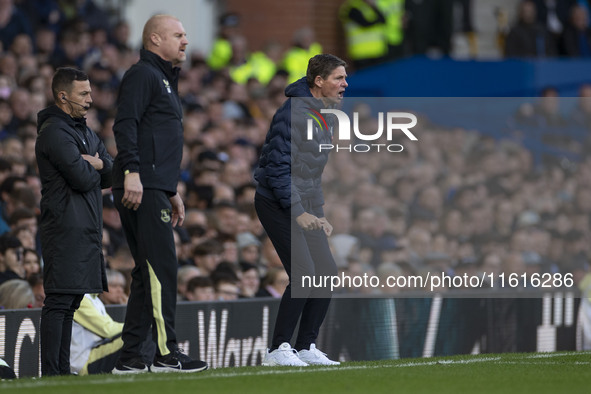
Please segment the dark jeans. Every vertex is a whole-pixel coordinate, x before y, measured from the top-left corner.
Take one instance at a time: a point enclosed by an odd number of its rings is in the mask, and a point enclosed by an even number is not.
[[[330,302],[330,289],[324,288],[302,288],[302,275],[337,275],[336,264],[330,250],[327,238],[323,230],[303,231],[291,216],[289,211],[282,208],[277,201],[255,194],[255,206],[260,221],[273,244],[290,278],[290,282],[281,299],[270,350],[276,349],[284,342],[290,342],[299,319],[300,321],[299,330],[294,348],[297,350],[308,349],[311,343],[315,343],[321,325],[326,315]],[[312,211],[313,207],[308,206],[303,202],[304,208],[308,211]]]
[[[42,376],[66,375],[70,375],[70,351],[73,315],[76,310],[77,310],[84,295],[82,294],[52,294],[46,295],[41,314],[40,334],[41,338],[41,362]]]

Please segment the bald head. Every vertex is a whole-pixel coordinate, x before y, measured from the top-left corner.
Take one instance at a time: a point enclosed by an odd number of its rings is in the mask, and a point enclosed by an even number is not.
[[[142,40],[143,46],[148,50],[153,44],[151,37],[152,33],[161,34],[164,28],[164,24],[170,20],[179,21],[176,17],[170,15],[164,14],[158,14],[151,17],[145,24],[142,35]]]
[[[182,62],[186,59],[185,51],[188,44],[185,31],[179,19],[171,15],[159,14],[151,17],[145,24],[142,36],[143,45],[145,49],[155,53],[165,60],[172,62],[175,66]]]

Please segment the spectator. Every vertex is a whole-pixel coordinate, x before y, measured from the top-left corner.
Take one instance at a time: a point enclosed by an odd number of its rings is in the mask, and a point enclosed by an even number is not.
[[[191,301],[213,301],[216,299],[216,295],[213,282],[210,277],[199,276],[191,278],[187,284],[187,288],[185,294],[185,299]]]
[[[9,234],[0,236],[0,284],[12,279],[25,279],[25,269],[23,265],[23,248],[18,238]]]
[[[108,286],[108,291],[101,293],[99,297],[103,304],[108,305],[126,305],[128,300],[127,291],[128,287],[126,278],[122,273],[116,270],[106,268],[106,274]]]
[[[566,127],[567,123],[566,118],[562,115],[560,105],[560,96],[558,90],[553,87],[547,87],[542,90],[539,101],[534,105],[532,113],[521,117],[518,120],[526,126],[533,127],[543,132],[547,132],[549,128],[560,129]],[[556,137],[561,138],[560,134],[554,133]]]
[[[212,275],[212,279],[214,287],[215,295],[216,299],[222,301],[229,301],[238,299],[240,294],[239,282],[237,276],[226,273],[222,273],[224,274]]]
[[[14,0],[2,0],[0,3],[0,41],[4,49],[10,48],[16,36],[23,33],[29,35],[32,39],[32,29],[29,21],[24,13],[14,4]]]
[[[367,248],[371,250],[372,254],[370,262],[372,266],[377,267],[381,261],[381,253],[387,249],[393,248],[396,242],[395,238],[389,231],[388,218],[384,209],[378,206],[374,206],[360,211],[357,218],[358,224],[358,230],[352,234],[359,240],[359,248]]]
[[[20,226],[14,228],[10,233],[20,240],[22,248],[36,250],[35,236],[33,235],[28,227]]]
[[[235,236],[236,226],[236,221],[238,212],[236,207],[233,202],[225,201],[221,201],[215,205],[213,210],[214,216],[213,215],[215,228],[219,236],[220,235],[224,235]]]
[[[217,238],[221,245],[223,249],[222,253],[221,258],[224,261],[230,262],[234,264],[238,263],[238,250],[237,243],[235,237],[227,235],[222,235]]]
[[[23,88],[18,88],[12,92],[10,96],[9,101],[13,116],[10,123],[5,127],[9,134],[16,135],[20,128],[26,124],[30,119],[31,121],[33,115],[31,109],[31,93],[27,90]],[[22,142],[19,141],[22,151]]]
[[[193,250],[193,259],[197,267],[202,271],[204,275],[210,275],[221,261],[221,254],[223,249],[219,242],[214,240],[207,240],[195,246]]]
[[[261,262],[265,269],[268,269],[272,267],[278,268],[282,268],[283,266],[280,259],[278,254],[271,241],[269,237],[265,235],[263,242],[262,251]]]
[[[29,248],[25,248],[23,251],[23,267],[25,271],[25,278],[28,279],[34,275],[40,274],[41,268],[39,255],[35,249]]]
[[[575,128],[587,130],[591,129],[591,84],[585,83],[580,86],[578,95],[579,99],[575,108],[573,108],[572,112],[568,118],[571,120],[571,123]]]
[[[430,48],[438,49],[443,56],[449,56],[452,48],[451,41],[453,29],[453,20],[454,2],[450,0],[426,0],[422,1],[405,1],[405,17],[407,25],[405,32],[405,38],[409,47],[405,50],[412,54],[424,55],[429,53]]]
[[[103,227],[109,234],[110,245],[107,251],[109,255],[112,255],[123,246],[127,246],[127,242],[123,230],[120,217],[113,201],[113,197],[111,193],[103,194],[103,209],[102,213],[103,221]]]
[[[28,282],[22,279],[11,279],[0,284],[0,307],[4,309],[19,309],[32,308],[35,301],[32,290]]]
[[[555,42],[559,43],[565,27],[568,23],[570,10],[574,4],[576,4],[577,0],[535,0],[537,19],[541,25],[545,26],[552,35]]]
[[[99,296],[95,294],[86,294],[80,304],[74,315],[74,320],[72,328],[72,337],[70,355],[70,365],[72,373],[80,375],[108,373],[113,369],[118,358],[122,345],[121,334],[123,327],[123,323],[114,321],[108,314]]]
[[[177,274],[177,300],[184,300],[189,299],[185,296],[189,288],[187,288],[189,281],[195,277],[202,276],[201,270],[195,266],[191,265],[187,265],[179,267]]]
[[[552,57],[557,55],[557,44],[544,25],[540,25],[537,21],[536,10],[536,4],[531,0],[522,0],[518,7],[518,20],[512,27],[506,39],[505,57]]]
[[[240,284],[240,288],[241,290],[240,295],[244,298],[255,297],[260,287],[260,278],[257,266],[253,264],[247,262],[241,261],[239,265],[241,269]]]
[[[131,272],[134,266],[134,261],[129,248],[127,245],[121,245],[115,252],[113,255],[108,257],[107,264],[108,268],[118,271],[125,275],[128,286],[129,286],[131,276]],[[126,292],[128,289],[126,287]]]
[[[42,308],[44,303],[45,297],[43,282],[43,278],[40,272],[37,274],[33,274],[28,277],[27,280],[32,290],[34,295],[34,299],[33,308]]]
[[[277,267],[273,267],[268,270],[266,274],[261,283],[261,287],[256,294],[257,297],[268,297],[281,298],[286,288],[289,283],[289,278],[285,269]]]
[[[252,233],[248,232],[243,232],[236,235],[238,251],[238,256],[239,260],[255,265],[259,264],[260,257],[260,253],[261,243]]]
[[[130,36],[131,32],[131,27],[128,21],[124,20],[119,20],[114,26],[112,30],[112,34],[110,35],[109,40],[112,44],[116,46],[119,51],[128,51],[131,49],[129,45]]]
[[[569,22],[564,31],[562,38],[563,42],[562,43],[567,56],[575,58],[587,58],[591,57],[591,29],[589,26],[589,16],[586,8],[580,5],[574,5],[570,10]]]
[[[31,209],[24,207],[20,207],[15,209],[11,213],[9,217],[9,224],[13,229],[18,228],[25,228],[29,230],[34,237],[37,235],[38,229],[37,217],[36,212]],[[36,205],[36,202],[32,202],[27,205]]]
[[[190,255],[192,247],[191,242],[191,238],[189,232],[185,228],[177,226],[174,230],[174,235],[175,247],[177,256],[178,264],[180,267],[193,264]]]
[[[48,64],[55,55],[56,57],[56,32],[50,28],[43,25],[38,26],[35,34],[36,52],[36,57],[40,65],[43,64]]]

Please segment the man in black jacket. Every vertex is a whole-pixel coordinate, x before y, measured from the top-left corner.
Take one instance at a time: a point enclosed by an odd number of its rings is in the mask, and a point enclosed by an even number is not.
[[[140,347],[152,325],[152,336],[156,345],[156,352],[150,371],[155,372],[195,372],[207,369],[205,361],[193,360],[178,349],[175,330],[176,287],[177,261],[172,228],[184,220],[184,205],[176,190],[179,177],[183,142],[182,107],[177,88],[180,64],[186,59],[185,51],[188,43],[183,26],[178,19],[169,15],[155,15],[146,22],[142,35],[143,47],[140,53],[140,60],[127,71],[120,86],[114,130],[118,152],[113,169],[113,196],[135,262],[122,337],[124,345],[113,373],[122,374],[147,372],[148,368],[140,357]]]
[[[328,151],[319,149],[320,144],[330,144],[332,136],[332,122],[318,130],[307,140],[304,122],[310,112],[319,113],[321,109],[331,107],[340,102],[347,86],[345,62],[337,57],[329,54],[321,54],[309,59],[307,75],[286,88],[287,100],[274,116],[264,143],[255,177],[258,184],[255,196],[255,205],[260,221],[273,244],[290,279],[290,283],[283,294],[277,316],[270,350],[263,360],[263,365],[274,366],[338,365],[315,347],[315,342],[330,303],[330,293],[325,288],[315,293],[304,287],[302,280],[305,275],[331,276],[337,273],[336,264],[330,250],[327,237],[332,233],[332,227],[324,216],[323,207],[324,199],[321,187],[321,176],[328,159]],[[300,323],[294,351],[289,343],[299,319]],[[333,117],[327,117],[329,123]]]
[[[41,367],[43,376],[70,374],[69,357],[73,315],[85,293],[100,293],[107,289],[104,260],[102,252],[102,204],[101,189],[111,187],[112,159],[97,135],[88,128],[84,118],[92,102],[90,83],[84,72],[71,68],[59,68],[52,79],[52,90],[55,104],[38,113],[38,134],[35,150],[42,186],[41,213],[39,229],[44,267],[44,287],[46,295],[41,316]]]

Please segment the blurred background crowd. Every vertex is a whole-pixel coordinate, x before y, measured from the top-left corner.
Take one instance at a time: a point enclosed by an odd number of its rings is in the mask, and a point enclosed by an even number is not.
[[[505,138],[495,138],[473,129],[443,127],[423,117],[418,124],[419,143],[405,144],[403,153],[373,155],[334,153],[325,172],[326,213],[335,230],[331,240],[340,270],[350,275],[422,275],[429,270],[454,275],[485,272],[586,274],[591,253],[591,161],[588,129],[591,123],[591,85],[580,84],[581,101],[571,112],[562,113],[555,89],[539,92],[546,100],[516,108]],[[184,105],[185,142],[179,188],[187,209],[184,226],[175,230],[178,259],[178,299],[192,301],[230,300],[245,297],[280,297],[289,280],[257,218],[252,201],[256,187],[252,175],[271,118],[284,99],[285,85],[304,75],[308,58],[324,50],[312,27],[306,25],[290,33],[294,39],[290,47],[271,40],[259,51],[250,51],[241,27],[242,15],[229,9],[219,15],[217,34],[208,53],[194,52],[183,67],[178,89]],[[124,72],[139,58],[139,46],[130,40],[130,22],[113,13],[109,3],[89,0],[0,0],[0,306],[9,309],[41,306],[43,301],[42,274],[37,225],[41,193],[34,152],[37,112],[52,103],[50,81],[57,66],[74,66],[87,71],[91,82],[93,102],[86,124],[101,137],[112,156],[117,155],[112,129],[118,85]],[[474,4],[469,0],[349,0],[339,3],[338,12],[331,16],[340,23],[345,57],[351,63],[350,72],[415,55],[450,56],[461,52],[462,44],[468,56],[476,57],[483,43],[473,22]],[[590,3],[582,0],[514,0],[494,12],[495,42],[500,57],[591,57]],[[104,192],[104,253],[109,269],[110,292],[101,296],[105,305],[126,303],[132,260],[110,192]],[[573,154],[566,159],[558,154],[536,157],[523,134],[539,127],[550,128],[545,143]],[[343,288],[348,293],[386,294],[406,289]],[[369,131],[376,129],[374,116],[361,120]],[[562,126],[575,131],[565,135]],[[184,25],[192,23],[179,16]]]

